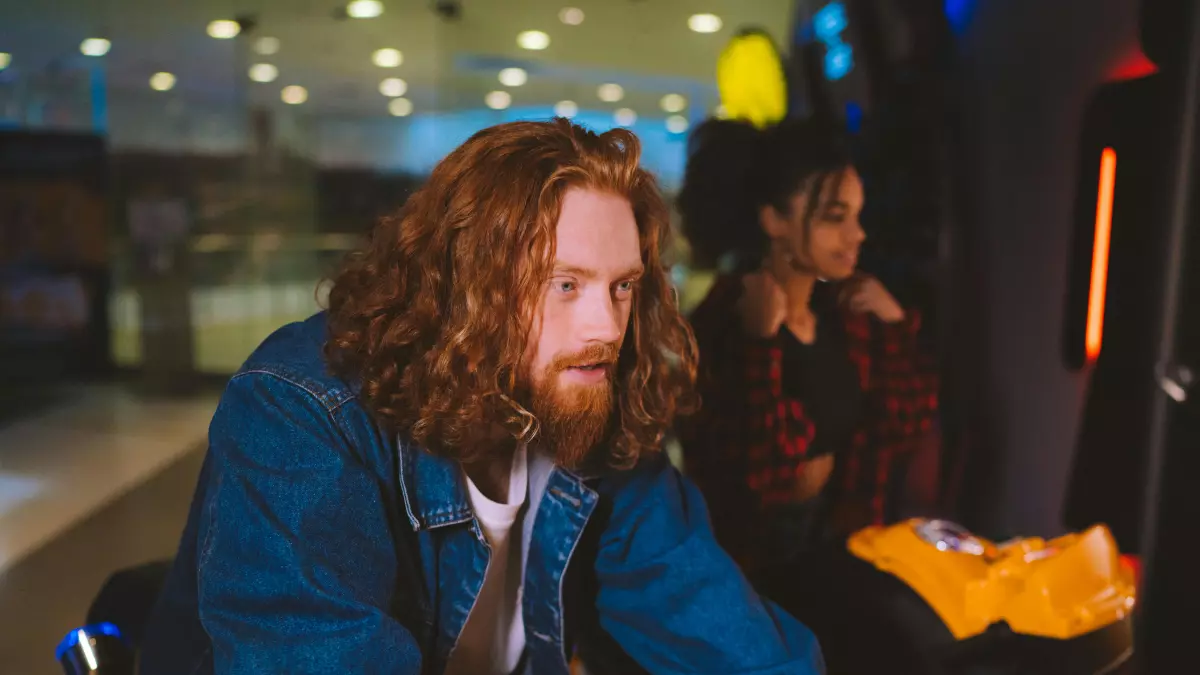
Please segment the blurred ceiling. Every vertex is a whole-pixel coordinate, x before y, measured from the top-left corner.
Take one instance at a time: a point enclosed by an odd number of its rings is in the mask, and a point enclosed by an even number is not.
[[[629,107],[644,115],[661,115],[658,100],[667,93],[680,93],[698,104],[715,102],[714,74],[718,54],[733,33],[744,26],[764,27],[782,43],[790,25],[793,0],[461,0],[459,17],[451,20],[434,9],[450,0],[383,0],[383,15],[368,19],[345,18],[346,3],[335,0],[207,0],[163,3],[141,0],[0,0],[0,52],[12,53],[12,64],[4,76],[91,72],[98,60],[80,55],[79,44],[87,37],[109,38],[112,50],[101,60],[109,91],[149,90],[149,77],[160,70],[176,75],[176,87],[167,96],[192,100],[279,105],[281,88],[298,84],[308,89],[306,109],[325,114],[386,115],[388,99],[378,91],[384,77],[402,77],[417,111],[481,108],[487,92],[504,88],[512,94],[512,106],[547,106],[568,98],[591,110]],[[213,39],[205,30],[211,20],[251,17],[255,25],[231,40]],[[701,34],[688,29],[688,17],[699,12],[717,14],[724,25],[717,33]],[[551,39],[547,49],[534,52],[518,47],[517,35],[526,30],[543,30]],[[404,62],[397,68],[380,68],[372,63],[372,52],[385,46],[401,50]],[[269,84],[251,82],[247,72],[254,63],[271,63],[279,69],[279,78]],[[504,87],[498,80],[499,69],[510,66],[524,67],[530,76],[524,86]],[[620,102],[600,102],[596,86],[610,81],[624,86],[627,96]],[[274,56],[255,53],[255,41],[264,36],[278,38],[281,47]],[[585,19],[579,26],[560,22],[559,12],[568,6],[582,9]]]

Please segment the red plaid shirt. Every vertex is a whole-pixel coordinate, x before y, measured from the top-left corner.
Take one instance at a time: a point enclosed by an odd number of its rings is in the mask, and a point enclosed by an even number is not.
[[[752,525],[760,508],[795,501],[797,478],[803,471],[815,429],[801,401],[784,395],[781,340],[750,338],[741,330],[735,306],[742,290],[739,277],[722,276],[691,317],[700,350],[700,390],[703,408],[679,426],[686,467],[707,495],[719,538],[753,541]],[[838,450],[833,476],[834,510],[850,513],[848,529],[886,520],[889,489],[897,463],[911,454],[924,434],[931,432],[937,408],[938,380],[929,363],[918,358],[917,339],[921,318],[913,311],[902,322],[886,325],[865,315],[842,313],[848,357],[859,373],[865,408],[850,447]]]

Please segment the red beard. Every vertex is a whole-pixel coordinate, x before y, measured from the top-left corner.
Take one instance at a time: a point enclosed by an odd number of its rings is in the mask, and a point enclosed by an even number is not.
[[[540,431],[536,443],[542,451],[552,455],[560,466],[570,469],[580,466],[606,435],[614,403],[614,380],[619,349],[615,345],[595,345],[575,354],[556,357],[537,386],[533,390],[531,412],[539,419]],[[561,376],[567,369],[586,364],[598,364],[607,371],[607,377],[595,384],[561,383]]]

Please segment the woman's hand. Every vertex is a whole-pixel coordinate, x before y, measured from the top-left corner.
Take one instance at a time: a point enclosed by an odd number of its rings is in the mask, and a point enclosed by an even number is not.
[[[846,282],[839,295],[842,304],[857,313],[871,313],[886,323],[897,323],[905,318],[905,311],[898,302],[878,279],[868,275],[859,275]]]
[[[769,272],[761,270],[743,275],[743,293],[737,304],[737,310],[741,318],[743,328],[748,335],[761,338],[770,338],[777,334],[786,317],[787,302],[785,294],[780,286]]]
[[[794,497],[800,502],[804,502],[816,497],[823,489],[827,483],[834,467],[834,454],[826,454],[804,462],[799,467],[797,472]]]

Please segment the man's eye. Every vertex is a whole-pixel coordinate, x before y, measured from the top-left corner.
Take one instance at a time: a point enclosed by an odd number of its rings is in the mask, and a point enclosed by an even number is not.
[[[571,281],[556,281],[553,282],[555,290],[564,293],[570,293],[577,289],[576,283]]]
[[[635,285],[634,281],[624,281],[617,284],[617,288],[618,292],[625,293],[633,292],[632,291]]]

